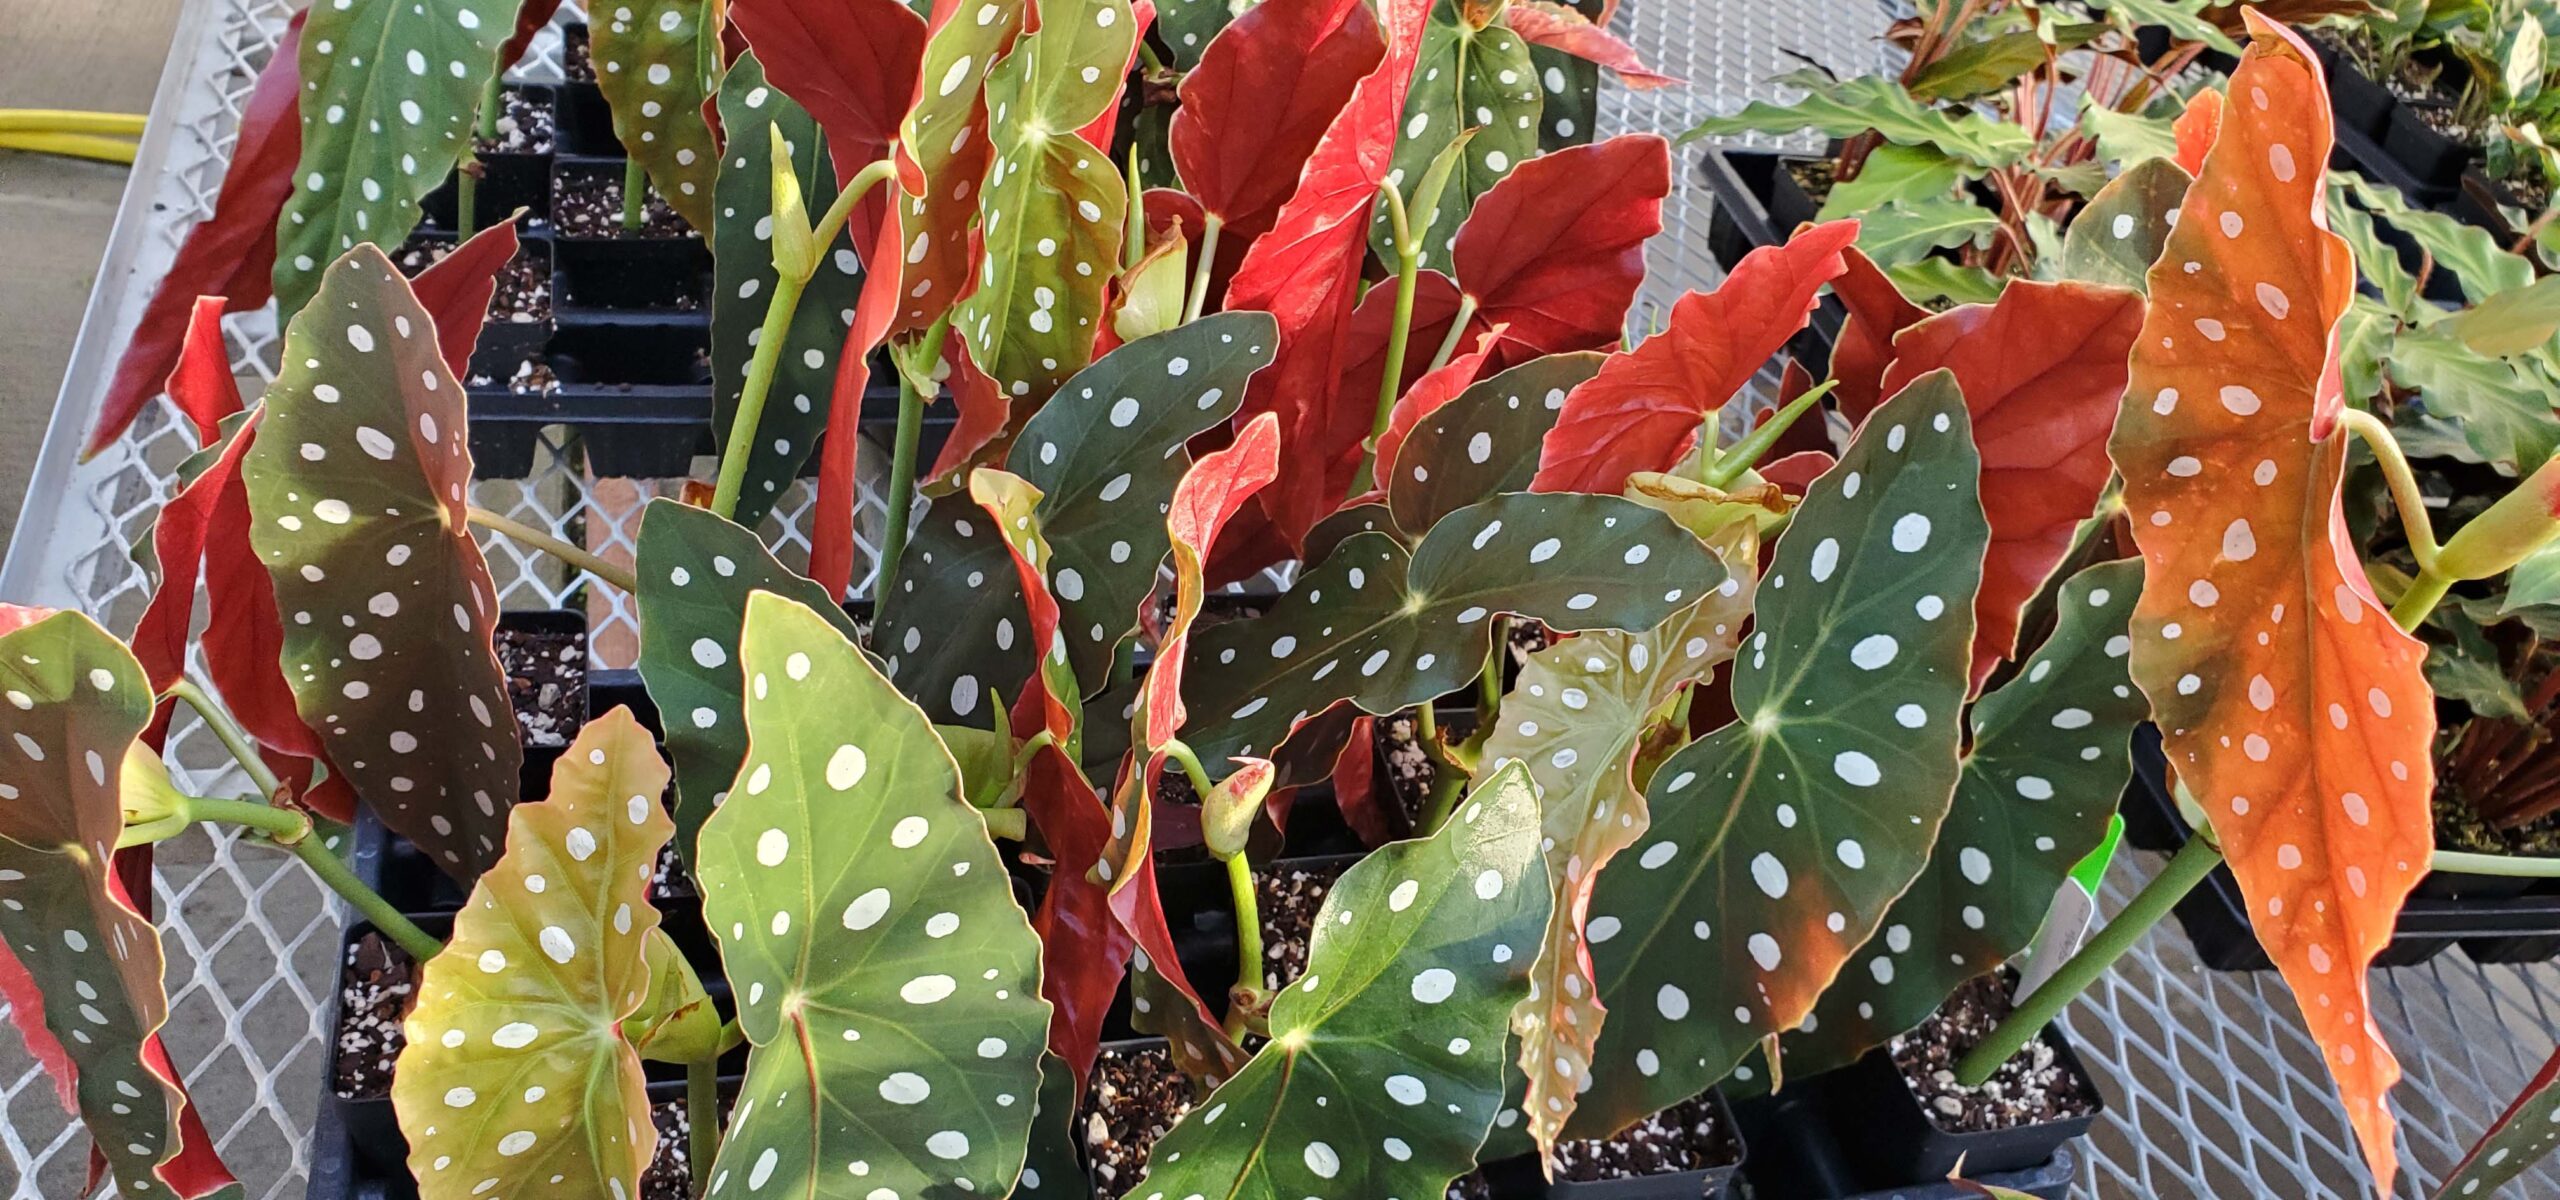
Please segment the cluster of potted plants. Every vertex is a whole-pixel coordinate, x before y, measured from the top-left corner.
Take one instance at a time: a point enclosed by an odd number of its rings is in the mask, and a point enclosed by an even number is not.
[[[2298,36],[2253,14],[2232,79],[2146,134],[2172,69],[2136,64],[2117,113],[2136,153],[2107,179],[2103,140],[1920,105],[2051,92],[2056,57],[2122,37],[1972,9],[1925,24],[1899,101],[1822,118],[1873,170],[1996,190],[1998,244],[1876,238],[1946,207],[1917,183],[1752,251],[1633,347],[1621,341],[1673,166],[1663,138],[1589,139],[1559,53],[1658,85],[1595,14],[1548,5],[1282,0],[1225,5],[653,2],[596,13],[550,106],[548,340],[509,342],[547,276],[501,159],[539,152],[538,94],[496,82],[548,5],[316,8],[265,72],[218,214],[192,239],[133,353],[101,441],[164,389],[204,445],[151,534],[161,587],[130,640],[76,615],[0,609],[0,987],[127,1195],[206,1195],[229,1183],[167,1054],[148,853],[201,820],[234,824],[295,857],[353,905],[328,1082],[355,1159],[321,1183],[472,1195],[1589,1196],[1707,1194],[1741,1171],[1765,1196],[2069,1189],[2069,1150],[2103,1101],[2050,1017],[2226,857],[2253,933],[2302,998],[2382,1188],[2391,1186],[2390,1053],[2365,1015],[2364,972],[2427,867],[2514,877],[2514,858],[2431,855],[2439,691],[2484,714],[2444,749],[2441,779],[2516,797],[2482,821],[2533,816],[2549,668],[2480,627],[2532,606],[2555,520],[2540,460],[2420,478],[2402,447],[2464,443],[2487,421],[2409,398],[2386,418],[2349,406],[2337,352],[2364,249],[2328,231],[2330,109],[2320,63]],[[720,455],[707,487],[649,508],[627,568],[471,505],[488,416],[530,363],[566,395],[580,329],[629,339],[581,370],[695,347]],[[520,539],[632,598],[638,672],[588,671],[575,624],[498,613],[479,534]],[[2085,904],[2146,719],[2157,724],[2182,847],[2137,904],[2076,951]],[[893,377],[892,509],[870,609],[851,610],[853,461],[876,361]],[[274,296],[288,319],[276,382],[252,404],[232,390],[217,318]],[[189,795],[155,753],[179,704],[229,746],[255,794]],[[1738,420],[1751,377],[1804,334],[1827,288],[1840,307],[1822,380],[1800,364],[1758,421]],[[750,532],[774,493],[815,459],[820,500],[805,572]],[[2512,1121],[2463,1175],[2486,1185],[2548,1148]],[[2404,339],[2531,319],[2421,308],[2391,309]],[[2408,632],[2431,618],[2489,648],[2449,672]],[[1290,588],[1211,607],[1209,589],[1296,560]],[[642,452],[693,453],[700,413]],[[2465,520],[2439,541],[2430,486]],[[2489,676],[2530,700],[2492,713]]]

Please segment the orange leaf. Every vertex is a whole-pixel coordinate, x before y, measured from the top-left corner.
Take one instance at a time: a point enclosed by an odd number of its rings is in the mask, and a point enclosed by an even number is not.
[[[2230,85],[2240,119],[2224,123],[2149,280],[2153,306],[2131,358],[2131,383],[2110,448],[2126,480],[2125,501],[2147,567],[2135,623],[2132,674],[2152,700],[2170,764],[2207,813],[2244,893],[2260,939],[2291,987],[2335,1078],[2381,1194],[2387,1196],[2396,1167],[2393,1121],[2383,1097],[2401,1071],[2370,1020],[2366,974],[2430,851],[2432,696],[2421,672],[2423,646],[2389,621],[2356,558],[2339,499],[2345,453],[2335,329],[2356,285],[2349,245],[2326,228],[2322,190],[2333,130],[2320,66],[2296,35],[2250,14],[2254,41]]]
[[[2175,162],[2191,176],[2201,170],[2206,153],[2218,138],[2224,111],[2224,99],[2221,93],[2208,88],[2199,92],[2190,99],[2172,126],[2176,144]]]

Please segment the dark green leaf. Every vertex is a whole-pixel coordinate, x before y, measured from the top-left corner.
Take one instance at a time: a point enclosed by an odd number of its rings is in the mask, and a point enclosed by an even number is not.
[[[1905,296],[1916,303],[1927,304],[1941,300],[1957,304],[1988,304],[1996,301],[2003,287],[2001,280],[1982,268],[1957,264],[1947,259],[1931,256],[1886,269],[1886,274]]]
[[[391,1094],[409,1145],[409,1164],[425,1200],[460,1200],[501,1187],[507,1195],[549,1187],[588,1196],[635,1195],[653,1151],[641,1057],[624,1038],[623,1023],[641,1011],[653,983],[646,947],[659,934],[659,916],[648,900],[649,878],[674,826],[659,802],[669,777],[648,733],[624,708],[587,724],[558,762],[548,799],[511,809],[506,853],[475,885],[443,953],[426,964]]]
[[[1525,614],[1561,631],[1648,629],[1722,581],[1722,568],[1698,540],[1661,513],[1615,497],[1572,493],[1505,493],[1453,513],[1433,527],[1412,552],[1385,533],[1359,533],[1345,540],[1261,618],[1202,630],[1183,684],[1186,704],[1204,720],[1190,744],[1208,762],[1247,754],[1269,758],[1295,722],[1346,698],[1373,714],[1391,713],[1462,687],[1478,674],[1497,613]]]
[[[600,6],[591,25],[591,48],[596,80],[609,104],[615,133],[629,155],[642,166],[658,193],[698,231],[714,228],[714,182],[720,150],[703,115],[706,103],[718,92],[719,28],[705,16],[722,10],[713,0],[619,0],[611,6]],[[760,125],[749,125],[740,141],[751,141]]]
[[[2372,182],[2353,172],[2329,172],[2330,188],[2351,191],[2358,202],[2388,224],[2404,232],[2433,257],[2438,269],[2450,272],[2460,284],[2466,298],[2475,303],[2503,291],[2523,286],[2536,277],[2528,261],[2499,247],[2488,231],[2430,210],[2412,208],[2394,188]]]
[[[1810,1029],[1786,1035],[1781,1050],[1788,1075],[1808,1074],[1842,1066],[1927,1019],[1960,984],[2004,962],[2031,944],[2076,864],[2101,842],[2130,773],[2130,733],[2149,713],[2148,703],[2132,686],[2127,667],[2128,620],[2142,586],[2138,559],[2089,567],[2063,584],[2057,630],[2010,681],[1974,705],[1970,718],[1973,736],[1951,808],[1923,872],[1894,904],[1878,937],[1869,941],[1821,998]]]
[[[2456,608],[2445,607],[2433,614],[2430,620],[2453,633],[2452,643],[2430,642],[2425,667],[2426,680],[2439,696],[2463,702],[2480,718],[2527,720],[2531,715],[2528,705],[2508,675],[2497,648],[2490,642],[2479,624]]]
[[[43,1001],[41,1013],[17,1011],[35,1058],[50,1057],[36,1039],[46,1035],[76,1074],[77,1110],[125,1196],[159,1196],[167,1192],[156,1165],[178,1152],[183,1092],[147,1064],[144,1047],[168,1017],[160,934],[117,892],[112,856],[122,827],[118,775],[152,711],[152,693],[141,666],[124,646],[84,614],[59,613],[0,635],[0,730],[13,745],[0,755],[0,898],[0,937]]]
[[[905,1196],[1003,1195],[1022,1172],[1050,1006],[1040,995],[1039,947],[978,813],[961,798],[959,772],[923,717],[827,618],[777,595],[750,598],[742,649],[751,748],[735,790],[701,829],[705,917],[719,941],[751,1050],[737,1108],[711,1177],[713,1195],[835,1195],[849,1186]]]
[[[1927,65],[1908,81],[1909,92],[1920,99],[1938,101],[1965,101],[2005,88],[2045,63],[2050,46],[2036,30],[2028,29],[2003,33],[1959,46]],[[2092,35],[2075,32],[2052,50],[2069,50],[2087,41]]]
[[[1794,1028],[1923,867],[1957,784],[1961,710],[1967,690],[1972,605],[1988,535],[1977,492],[1979,464],[1963,399],[1948,372],[1926,374],[1873,414],[1841,463],[1810,488],[1760,588],[1759,627],[1736,657],[1731,690],[1737,720],[1665,760],[1647,786],[1653,826],[1598,882],[1587,926],[1599,993],[1613,1013],[1571,1134],[1600,1136],[1705,1089],[1763,1039]]]
[[[1503,492],[1525,490],[1535,472],[1542,439],[1554,423],[1567,393],[1596,373],[1605,356],[1594,352],[1546,356],[1479,381],[1454,399],[1420,419],[1402,443],[1388,477],[1388,497],[1396,527],[1419,534],[1429,530],[1450,513]],[[1319,555],[1317,540],[1311,536],[1308,554]]]
[[[2106,161],[2127,169],[2138,162],[2149,159],[2175,159],[2176,145],[2171,118],[2121,112],[2098,104],[2084,95],[2079,127],[2098,144],[2100,155]]]
[[[2420,316],[2417,281],[2402,264],[2397,250],[2379,237],[2372,214],[2348,200],[2345,192],[2332,188],[2326,192],[2326,209],[2331,225],[2352,247],[2361,276],[2375,287],[2389,312],[2403,319]]]
[[[1806,69],[1780,76],[1776,83],[1808,93],[1802,100],[1783,106],[1755,100],[1733,116],[1712,118],[1688,131],[1687,138],[1754,133],[1785,135],[1810,129],[1835,138],[1853,137],[1872,129],[1890,143],[1933,147],[1949,156],[1985,170],[2015,164],[2034,147],[2034,140],[2023,128],[1968,112],[1953,112],[1927,107],[1890,77],[1872,74],[1838,81],[1818,70]]]
[[[1590,144],[1596,135],[1598,112],[1596,93],[1601,69],[1597,64],[1555,48],[1531,44],[1528,51],[1542,90],[1539,151],[1548,153],[1578,145]]]
[[[1190,461],[1183,443],[1234,415],[1252,375],[1273,360],[1277,326],[1267,313],[1219,314],[1123,345],[1072,378],[1023,426],[1004,465],[1045,494],[1036,513],[1057,554],[1052,581],[1077,678],[1087,691],[1101,690],[1118,644],[1132,631],[1166,553],[1165,508]],[[903,573],[897,593],[885,598],[874,643],[888,655],[892,677],[940,720],[982,725],[981,696],[1012,697],[1029,677],[1034,658],[1026,636],[1027,614],[1008,554],[981,513],[963,497],[936,501],[908,549],[930,569]]]
[[[2146,291],[2149,267],[2158,259],[2175,213],[2193,179],[2170,158],[2153,158],[2137,162],[2100,189],[2067,229],[2060,265],[2064,278]]]
[[[702,824],[724,797],[747,750],[739,640],[750,593],[762,591],[784,596],[830,616],[837,628],[850,638],[856,627],[820,586],[782,566],[753,534],[707,510],[664,499],[651,502],[643,512],[635,554],[636,602],[641,633],[637,667],[662,717],[667,747],[676,767],[675,843],[687,864],[699,870],[694,845]]]
[[[777,279],[766,216],[771,212],[771,138],[764,133],[769,124],[782,129],[809,213],[823,212],[839,192],[822,133],[804,109],[766,84],[761,66],[751,52],[732,64],[720,87],[719,104],[724,127],[733,131],[712,195],[720,218],[708,228],[714,259],[711,330],[714,400],[713,431],[725,441]],[[823,254],[793,314],[748,459],[734,519],[750,529],[759,524],[811,455],[826,424],[837,358],[863,283],[848,234],[842,234]]]
[[[1391,174],[1414,207],[1410,229],[1420,245],[1423,267],[1446,271],[1455,234],[1477,199],[1520,162],[1538,153],[1542,99],[1537,69],[1526,42],[1499,21],[1480,29],[1469,24],[1459,12],[1459,0],[1441,0],[1425,29],[1417,65],[1400,122]],[[1422,212],[1416,186],[1435,159],[1463,133],[1473,131],[1437,204]],[[1382,201],[1370,225],[1372,243],[1383,262],[1396,262],[1392,223]]]
[[[2109,11],[2122,18],[2125,32],[2129,34],[2143,26],[2162,26],[2174,39],[2202,43],[2219,52],[2236,56],[2241,51],[2230,37],[2201,15],[2205,9],[2215,7],[2215,0],[2092,0],[2093,7]]]
[[[1012,1196],[1018,1200],[1090,1200],[1091,1192],[1077,1148],[1079,1139],[1073,1126],[1078,1094],[1076,1077],[1062,1058],[1053,1053],[1042,1053],[1040,1069],[1040,1082],[1024,1169]]]
[[[434,322],[377,246],[362,245],[329,267],[316,296],[285,332],[280,373],[264,397],[265,415],[242,465],[252,514],[251,543],[270,576],[283,622],[282,666],[300,712],[365,805],[457,879],[473,879],[499,857],[507,807],[518,797],[521,754],[505,683],[491,644],[498,609],[490,576],[467,522],[467,495],[472,474],[463,391],[438,349]]]
[[[1527,969],[1551,905],[1538,859],[1537,801],[1525,770],[1516,766],[1491,777],[1433,836],[1384,847],[1342,875],[1316,918],[1306,972],[1272,1004],[1270,1044],[1159,1141],[1135,1197],[1215,1195],[1233,1200],[1294,1200],[1308,1196],[1435,1198],[1471,1164],[1502,1099],[1507,1014],[1527,992]]]
[[[2501,1188],[2536,1168],[2560,1143],[2560,1053],[2555,1053],[2433,1194],[2437,1200],[2457,1200],[2505,1195]]]
[[[1167,0],[1158,10],[1157,23],[1161,38],[1169,50],[1168,63],[1184,72],[1196,67],[1210,42],[1233,18],[1235,11],[1228,0]]]
[[[318,287],[325,267],[361,241],[397,247],[419,221],[419,201],[442,183],[466,154],[484,86],[497,69],[496,50],[515,22],[515,0],[461,0],[432,4],[373,1],[311,5],[299,47],[301,155],[279,227],[273,277],[280,321],[292,319]]]

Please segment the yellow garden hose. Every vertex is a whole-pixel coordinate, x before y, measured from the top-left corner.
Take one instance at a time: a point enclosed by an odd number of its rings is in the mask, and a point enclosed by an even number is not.
[[[43,109],[0,109],[0,149],[49,154],[128,164],[135,160],[136,139],[142,132],[146,117],[136,114]]]

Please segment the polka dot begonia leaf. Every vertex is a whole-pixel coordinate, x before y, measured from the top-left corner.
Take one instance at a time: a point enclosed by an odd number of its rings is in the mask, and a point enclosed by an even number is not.
[[[2555,1053],[2526,1085],[2513,1102],[2434,1192],[2438,1200],[2465,1200],[2469,1197],[2501,1195],[2500,1189],[2539,1165],[2560,1143],[2560,1053]]]
[[[456,879],[472,880],[499,856],[507,809],[518,795],[521,752],[492,638],[498,612],[489,572],[467,522],[470,463],[463,390],[439,351],[435,323],[378,247],[362,244],[331,266],[317,294],[289,326],[257,436],[242,466],[251,509],[250,541],[272,582],[285,633],[279,659],[302,714],[363,803]]]
[[[969,497],[983,509],[1007,550],[1026,601],[1028,646],[1037,656],[1043,727],[1072,760],[1080,754],[1077,729],[1084,705],[1061,631],[1059,609],[1048,576],[1056,564],[1034,511],[1042,496],[1038,489],[1009,472],[979,467],[969,475]]]
[[[640,164],[657,193],[697,231],[715,228],[715,179],[722,150],[704,114],[706,104],[718,93],[724,6],[714,0],[625,0],[599,9],[589,29],[595,78],[610,108],[614,133],[632,159]]]
[[[1386,533],[1363,532],[1344,540],[1259,619],[1221,624],[1200,633],[1184,683],[1185,702],[1204,719],[1190,743],[1205,761],[1274,754],[1296,722],[1346,698],[1372,714],[1391,713],[1468,685],[1482,666],[1495,614],[1523,614],[1563,631],[1648,629],[1722,582],[1721,566],[1700,541],[1659,512],[1611,495],[1505,493],[1459,510],[1435,525],[1412,552]]]
[[[1119,267],[1129,195],[1109,154],[1084,140],[1077,131],[1111,111],[1137,30],[1128,0],[1059,0],[1041,7],[1040,30],[1024,34],[985,79],[995,160],[977,195],[981,253],[975,287],[954,312],[953,331],[965,339],[973,360],[1007,396],[1043,399],[1090,360],[1104,318],[1106,285]]]
[[[676,763],[675,845],[687,864],[698,871],[695,843],[700,827],[726,794],[747,749],[739,642],[750,595],[758,590],[787,596],[828,617],[849,637],[856,626],[819,586],[785,568],[752,533],[701,508],[661,499],[643,511],[635,558],[641,636],[637,667],[662,716],[667,750]]]
[[[1461,0],[1439,0],[1425,29],[1413,85],[1405,98],[1390,175],[1403,187],[1408,205],[1419,201],[1414,192],[1429,167],[1461,134],[1473,130],[1434,209],[1412,214],[1411,231],[1421,245],[1423,266],[1448,271],[1452,244],[1475,202],[1513,167],[1538,153],[1542,92],[1527,44],[1497,17],[1480,27],[1470,21]],[[1393,226],[1382,205],[1371,218],[1369,237],[1382,261],[1396,262]]]
[[[1589,352],[1546,356],[1476,382],[1450,402],[1422,417],[1397,449],[1384,484],[1396,527],[1417,533],[1428,530],[1452,512],[1501,492],[1526,490],[1535,471],[1541,442],[1556,420],[1567,393],[1597,372],[1605,356]]]
[[[2063,584],[2057,629],[2009,681],[1972,706],[1972,736],[1950,810],[1926,867],[1821,1000],[1809,1029],[1785,1035],[1780,1048],[1787,1073],[1808,1074],[1844,1065],[1927,1019],[1958,986],[2006,961],[2031,944],[2074,866],[2099,845],[2129,776],[2132,727],[2149,717],[2149,704],[2130,684],[2128,621],[2141,587],[2141,564],[2130,560],[2089,567]]]
[[[2146,290],[2148,268],[2160,255],[2175,213],[2192,181],[2191,176],[2170,158],[2151,158],[2135,162],[2098,191],[2066,230],[2061,264],[2063,277],[2141,291]]]
[[[1078,1150],[1078,1132],[1071,1127],[1081,1089],[1077,1077],[1059,1056],[1051,1052],[1041,1056],[1040,1081],[1025,1164],[1011,1195],[1015,1200],[1088,1200],[1091,1195]]]
[[[1382,847],[1341,876],[1316,918],[1306,971],[1271,1005],[1271,1042],[1154,1145],[1147,1175],[1129,1194],[1134,1200],[1172,1200],[1202,1193],[1242,1200],[1295,1200],[1306,1196],[1433,1197],[1470,1167],[1502,1100],[1508,1012],[1529,991],[1528,969],[1552,905],[1538,853],[1538,799],[1525,769],[1514,765],[1478,786],[1435,835]]]
[[[1182,704],[1180,681],[1187,657],[1189,635],[1206,599],[1206,566],[1220,532],[1277,473],[1279,444],[1276,418],[1266,412],[1247,422],[1228,446],[1204,456],[1178,484],[1164,521],[1175,577],[1175,607],[1160,637],[1158,662],[1146,675],[1146,740],[1151,748],[1163,746],[1176,736],[1189,717]]]
[[[2422,672],[2425,645],[2399,629],[2376,599],[2343,514],[2341,488],[2350,438],[2336,422],[2341,405],[2335,330],[2357,287],[2350,246],[2324,227],[2324,177],[2333,131],[2320,61],[2300,38],[2247,12],[2253,42],[2230,82],[2231,109],[2150,275],[2151,306],[2130,360],[2131,379],[2109,448],[2123,476],[2125,510],[2146,565],[2145,590],[2132,624],[2132,676],[2152,702],[2170,769],[2211,821],[2261,942],[2293,991],[2380,1190],[2389,1193],[2396,1170],[2395,1123],[2384,1096],[2401,1073],[2370,1011],[2366,969],[2386,943],[2432,846],[2434,696]]]
[[[511,809],[505,854],[475,884],[443,952],[426,964],[392,1086],[392,1101],[409,1144],[408,1163],[424,1200],[450,1200],[551,1188],[586,1196],[634,1195],[654,1149],[641,1059],[622,1031],[654,991],[647,946],[665,938],[646,896],[658,856],[674,827],[659,801],[669,777],[649,734],[627,709],[619,708],[585,725],[558,761],[548,798]]]
[[[484,86],[498,70],[497,49],[512,27],[518,6],[511,0],[437,0],[431,3],[331,0],[311,6],[300,38],[300,156],[278,228],[273,285],[281,320],[290,320],[312,296],[330,264],[359,243],[398,246],[420,217],[420,200],[439,186],[466,155]]]
[[[1973,608],[1988,532],[1978,495],[1979,462],[1963,397],[1947,372],[1926,375],[1876,412],[1839,465],[1809,488],[1759,586],[1756,629],[1735,656],[1730,693],[1737,719],[1662,761],[1646,786],[1653,824],[1598,880],[1585,924],[1598,992],[1612,1012],[1569,1135],[1602,1137],[1722,1079],[1761,1040],[1797,1026],[1923,866],[1956,786]]]
[[[990,136],[986,85],[991,68],[1015,44],[1030,11],[1026,0],[986,0],[965,13],[957,3],[944,8],[928,34],[914,102],[901,123],[898,147],[897,239],[902,276],[895,328],[922,329],[948,311],[971,285],[978,254],[973,241],[980,196],[996,148]]]
[[[1532,42],[1528,50],[1542,90],[1539,146],[1544,153],[1552,153],[1576,145],[1588,144],[1597,127],[1598,108],[1596,95],[1600,69],[1596,63],[1563,50]]]
[[[1213,41],[1237,16],[1230,5],[1222,0],[1166,0],[1158,8],[1158,28],[1169,52],[1168,63],[1186,72],[1199,65],[1202,56]]]
[[[1724,581],[1662,625],[1640,633],[1597,631],[1558,642],[1530,656],[1501,706],[1499,723],[1484,743],[1480,759],[1490,770],[1515,761],[1526,765],[1540,790],[1545,870],[1558,901],[1538,951],[1532,994],[1512,1016],[1527,1086],[1524,1127],[1507,1127],[1498,1139],[1525,1133],[1550,1149],[1588,1079],[1592,1050],[1608,1014],[1593,986],[1584,924],[1593,886],[1618,853],[1643,835],[1651,821],[1637,775],[1640,762],[1661,752],[1660,718],[1670,701],[1729,661],[1751,616],[1759,544],[1754,523],[1744,519],[1717,531],[1714,544],[1727,571]]]
[[[200,1195],[176,1168],[186,1096],[156,1038],[168,1014],[160,935],[126,895],[113,870],[114,847],[124,825],[120,800],[126,755],[150,718],[153,696],[140,665],[127,649],[85,615],[0,606],[0,801],[0,985],[32,1054],[54,1076],[65,1107],[75,1107],[123,1195],[139,1198]]]
[[[979,814],[961,795],[957,768],[921,713],[825,618],[779,595],[750,597],[742,647],[751,749],[730,796],[703,827],[699,847],[706,919],[718,940],[751,1050],[736,1112],[710,1177],[710,1197],[822,1194],[1002,1195],[1021,1174],[1051,1006],[1040,997],[1040,949]]]
[[[809,213],[823,212],[840,191],[827,153],[828,141],[806,110],[768,84],[757,58],[750,52],[732,63],[721,84],[718,103],[725,128],[741,131],[724,149],[712,194],[718,220],[708,228],[714,262],[711,326],[715,434],[726,440],[776,281],[770,237],[772,141],[763,131],[778,125],[788,145]],[[734,519],[753,529],[808,460],[826,427],[839,352],[862,287],[863,274],[849,237],[841,234],[822,254],[793,314],[753,443],[746,448],[747,466]]]
[[[1004,466],[1044,494],[1034,514],[1057,554],[1049,572],[1071,661],[1083,689],[1101,689],[1118,645],[1133,632],[1169,548],[1163,520],[1177,485],[1192,464],[1183,444],[1233,416],[1251,377],[1270,362],[1276,347],[1275,323],[1266,313],[1223,313],[1122,345],[1075,376],[1024,423]],[[884,600],[875,639],[900,687],[943,722],[984,725],[987,699],[1016,696],[1034,667],[1025,606],[1003,544],[980,510],[959,497],[934,502],[908,548],[923,569],[902,573],[896,592]]]

